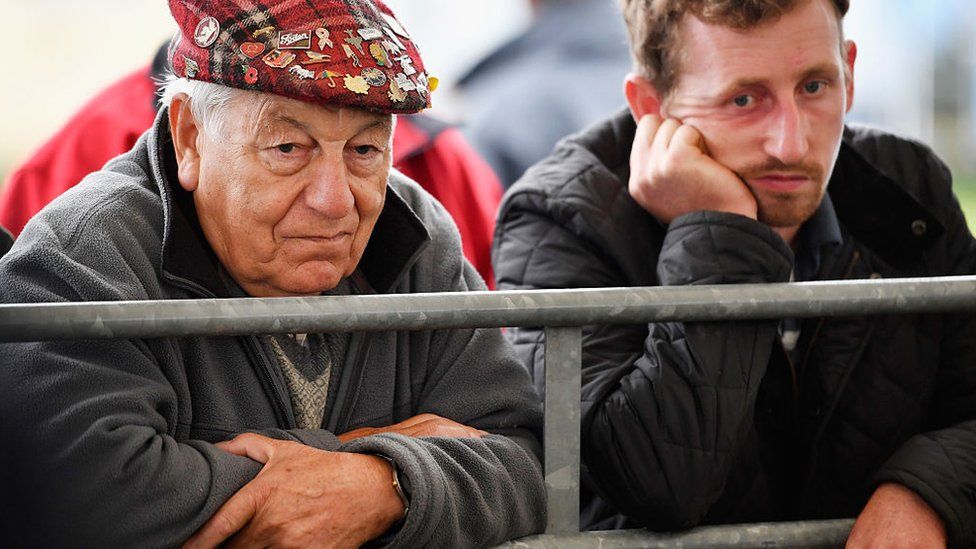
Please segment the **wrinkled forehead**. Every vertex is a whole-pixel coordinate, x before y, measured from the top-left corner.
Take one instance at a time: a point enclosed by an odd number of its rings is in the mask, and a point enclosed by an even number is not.
[[[363,109],[329,105],[317,105],[270,93],[256,92],[246,92],[238,95],[229,107],[233,111],[230,116],[240,121],[238,127],[253,136],[260,136],[267,133],[278,134],[290,130],[302,131],[310,135],[346,133],[358,133],[369,129],[384,134],[392,134],[395,119],[393,115],[374,112]]]

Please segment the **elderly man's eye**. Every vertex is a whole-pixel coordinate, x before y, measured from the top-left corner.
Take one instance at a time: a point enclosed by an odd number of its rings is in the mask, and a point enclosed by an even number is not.
[[[290,154],[294,152],[297,146],[293,143],[286,143],[277,146],[278,151],[284,154]]]
[[[379,150],[375,147],[370,145],[362,145],[356,146],[353,150],[359,155],[366,155]]]

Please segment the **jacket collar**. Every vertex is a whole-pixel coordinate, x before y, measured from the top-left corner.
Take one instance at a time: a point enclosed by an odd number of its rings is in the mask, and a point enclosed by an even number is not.
[[[893,264],[899,264],[917,257],[946,231],[944,225],[914,196],[906,190],[911,185],[896,179],[897,174],[886,174],[882,166],[873,164],[854,145],[855,131],[846,127],[837,161],[828,186],[828,191],[843,230]],[[636,129],[636,124],[628,108],[623,108],[609,122],[593,127],[590,131],[571,139],[595,153],[624,183],[629,179],[629,157]],[[616,146],[606,146],[613,141]]]
[[[852,131],[847,129],[828,188],[838,218],[845,229],[888,262],[898,264],[914,259],[947,231],[936,216],[907,191],[908,185],[885,174],[880,166],[875,166],[852,145]]]
[[[164,277],[189,284],[198,293],[220,297],[231,297],[231,292],[219,276],[219,261],[206,240],[196,213],[192,194],[182,189],[177,178],[177,164],[168,122],[168,109],[161,109],[150,133],[148,143],[153,179],[158,186],[163,204],[164,226],[162,253],[162,273]],[[386,190],[386,201],[358,268],[357,282],[370,284],[369,292],[387,293],[401,280],[431,239],[426,227],[400,195],[388,184]],[[396,172],[390,178],[401,177]]]

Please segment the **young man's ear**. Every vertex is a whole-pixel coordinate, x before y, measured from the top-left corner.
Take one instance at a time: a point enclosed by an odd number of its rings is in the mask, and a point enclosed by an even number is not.
[[[191,192],[195,191],[199,185],[200,157],[198,146],[199,129],[190,109],[188,97],[184,95],[179,95],[172,100],[169,110],[169,123],[178,165],[178,177],[180,184],[186,191]]]
[[[627,74],[624,84],[624,93],[633,116],[635,120],[639,120],[644,116],[650,114],[660,116],[661,104],[661,100],[660,95],[654,85],[644,77],[634,73]]]
[[[854,70],[857,53],[857,46],[853,41],[847,40],[845,44],[846,65],[845,70],[845,74],[847,98],[846,111],[849,112],[853,106],[854,94]]]

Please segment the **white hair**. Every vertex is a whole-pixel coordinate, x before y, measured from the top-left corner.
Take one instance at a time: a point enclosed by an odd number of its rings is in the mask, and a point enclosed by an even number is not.
[[[168,75],[164,82],[159,101],[162,107],[170,107],[177,96],[184,95],[189,98],[189,107],[194,118],[202,127],[205,133],[212,138],[219,138],[224,135],[226,119],[226,107],[235,99],[247,94],[247,91],[212,83],[177,77],[173,75]]]
[[[226,108],[233,101],[249,94],[262,93],[239,89],[217,84],[182,78],[170,74],[165,77],[159,99],[160,107],[171,107],[173,99],[180,95],[184,95],[189,98],[189,107],[194,118],[202,127],[207,136],[213,139],[223,138],[226,124]],[[391,146],[397,121],[397,116],[390,116],[391,122],[391,131],[390,142]]]

